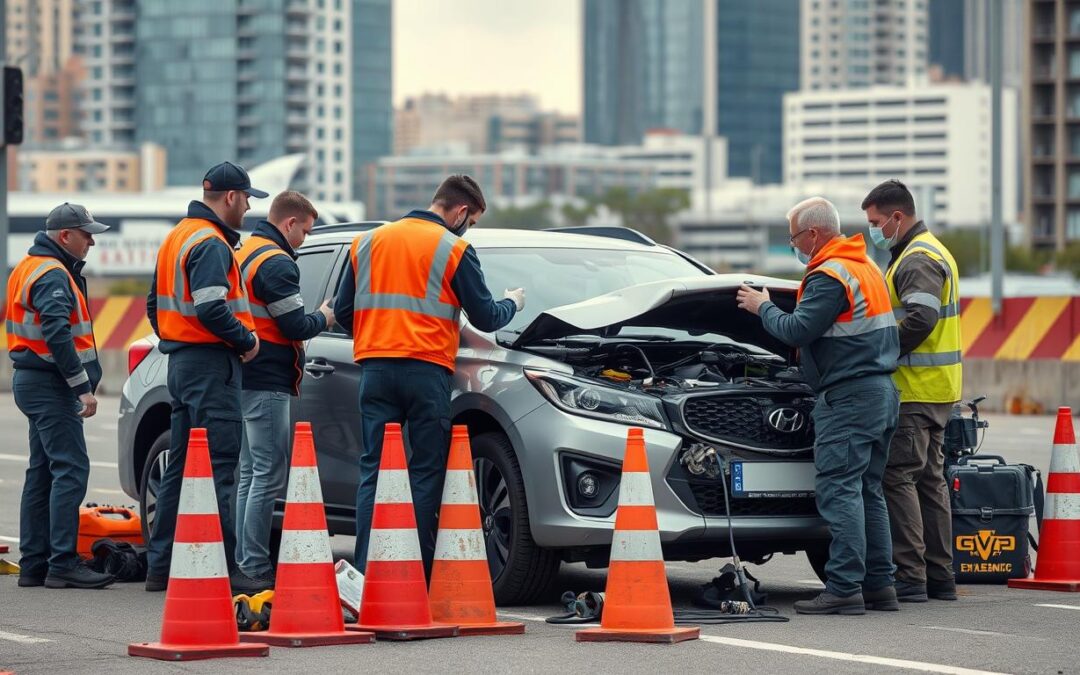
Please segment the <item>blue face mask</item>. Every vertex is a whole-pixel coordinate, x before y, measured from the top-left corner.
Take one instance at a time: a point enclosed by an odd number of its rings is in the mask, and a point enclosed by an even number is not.
[[[869,226],[869,236],[872,243],[876,248],[886,250],[891,249],[895,241],[898,231],[894,232],[893,237],[886,237],[883,231],[883,227],[879,227]]]
[[[799,263],[804,266],[808,265],[811,259],[810,255],[803,252],[796,247],[793,250],[796,258]]]

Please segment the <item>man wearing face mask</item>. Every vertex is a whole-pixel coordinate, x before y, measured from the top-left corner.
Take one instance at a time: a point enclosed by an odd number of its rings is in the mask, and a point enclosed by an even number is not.
[[[901,602],[925,602],[929,599],[957,600],[952,561],[952,533],[950,500],[943,470],[943,431],[955,403],[961,399],[962,372],[958,277],[957,265],[947,248],[918,220],[912,195],[900,181],[889,180],[873,189],[861,204],[870,225],[870,237],[878,248],[890,250],[891,258],[886,275],[890,299],[899,327],[900,354],[894,380],[900,391],[900,416],[898,429],[892,441],[884,482],[892,532],[894,559],[897,566],[896,592]]]
[[[355,566],[363,572],[366,568],[369,534],[385,424],[403,422],[412,452],[408,467],[423,563],[429,578],[434,554],[437,512],[440,503],[450,438],[451,381],[459,342],[459,315],[463,309],[473,327],[489,333],[506,326],[525,303],[523,289],[506,290],[504,300],[494,301],[485,284],[477,253],[461,236],[482,216],[487,206],[478,184],[468,175],[452,175],[438,188],[428,209],[412,211],[402,219],[356,237],[350,251],[351,264],[341,280],[333,309],[339,324],[353,335],[355,361],[361,365],[360,398],[363,443],[357,499]]]
[[[897,609],[888,514],[881,486],[890,440],[897,424],[898,393],[890,377],[897,363],[898,337],[886,286],[879,269],[868,257],[862,235],[841,236],[837,211],[829,201],[818,197],[802,201],[788,213],[790,240],[798,259],[807,265],[794,313],[786,313],[769,300],[768,290],[756,291],[744,285],[737,294],[739,307],[760,316],[766,332],[798,350],[803,373],[817,395],[813,415],[815,434],[816,501],[820,514],[828,523],[832,538],[826,570],[826,590],[812,600],[795,602],[795,610],[802,614],[864,614],[866,609],[893,611]]]

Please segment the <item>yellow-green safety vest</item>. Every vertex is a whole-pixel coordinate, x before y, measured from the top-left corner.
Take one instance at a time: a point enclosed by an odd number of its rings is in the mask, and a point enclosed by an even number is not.
[[[887,272],[886,278],[894,315],[899,324],[906,316],[905,304],[911,303],[931,306],[939,312],[937,323],[928,337],[910,353],[900,358],[893,379],[899,390],[901,402],[952,403],[961,399],[962,381],[960,307],[957,266],[950,252],[934,235],[927,231],[915,236]],[[895,274],[902,261],[910,255],[926,255],[942,266],[946,278],[939,298],[927,293],[914,293],[902,298],[898,296],[895,281]]]

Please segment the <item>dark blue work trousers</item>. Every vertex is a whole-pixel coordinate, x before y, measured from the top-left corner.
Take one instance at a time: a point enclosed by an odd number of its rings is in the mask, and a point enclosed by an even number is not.
[[[847,597],[864,590],[877,590],[893,584],[895,569],[892,559],[892,544],[889,520],[882,484],[891,439],[898,423],[899,395],[890,377],[883,375],[863,378],[832,387],[818,396],[813,412],[816,436],[814,454],[816,473],[816,502],[821,516],[827,521],[832,538],[826,568],[826,589],[834,596]]]
[[[186,347],[169,355],[167,384],[172,400],[169,459],[159,489],[152,532],[147,547],[149,576],[168,576],[189,434],[192,428],[206,428],[227,564],[230,573],[234,570],[236,545],[234,515],[236,492],[236,472],[242,439],[241,392],[242,378],[241,365],[238,354],[215,347]]]
[[[13,376],[13,392],[16,405],[29,420],[29,444],[30,454],[20,506],[20,525],[21,573],[28,576],[40,577],[69,570],[78,562],[77,547],[80,505],[86,494],[90,467],[83,429],[83,419],[77,415],[81,405],[70,386],[56,373],[26,369],[15,369]]]
[[[409,451],[408,470],[424,568],[429,577],[435,548],[438,510],[440,506],[450,439],[451,372],[447,369],[432,363],[410,359],[370,359],[362,362],[359,390],[363,446],[360,459],[360,479],[357,494],[357,531],[355,557],[356,567],[363,572],[366,567],[371,521],[382,449],[384,428],[390,422],[404,425]]]

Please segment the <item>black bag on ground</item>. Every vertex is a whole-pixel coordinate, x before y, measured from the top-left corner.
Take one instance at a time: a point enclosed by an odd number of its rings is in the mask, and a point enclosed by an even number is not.
[[[1031,562],[1028,548],[1030,516],[1036,512],[1036,502],[1042,500],[1041,478],[1033,467],[1026,465],[1008,465],[1001,456],[983,455],[968,455],[946,468],[946,479],[950,494],[953,530],[953,565],[957,583],[1004,583],[1011,578],[1029,577]]]

